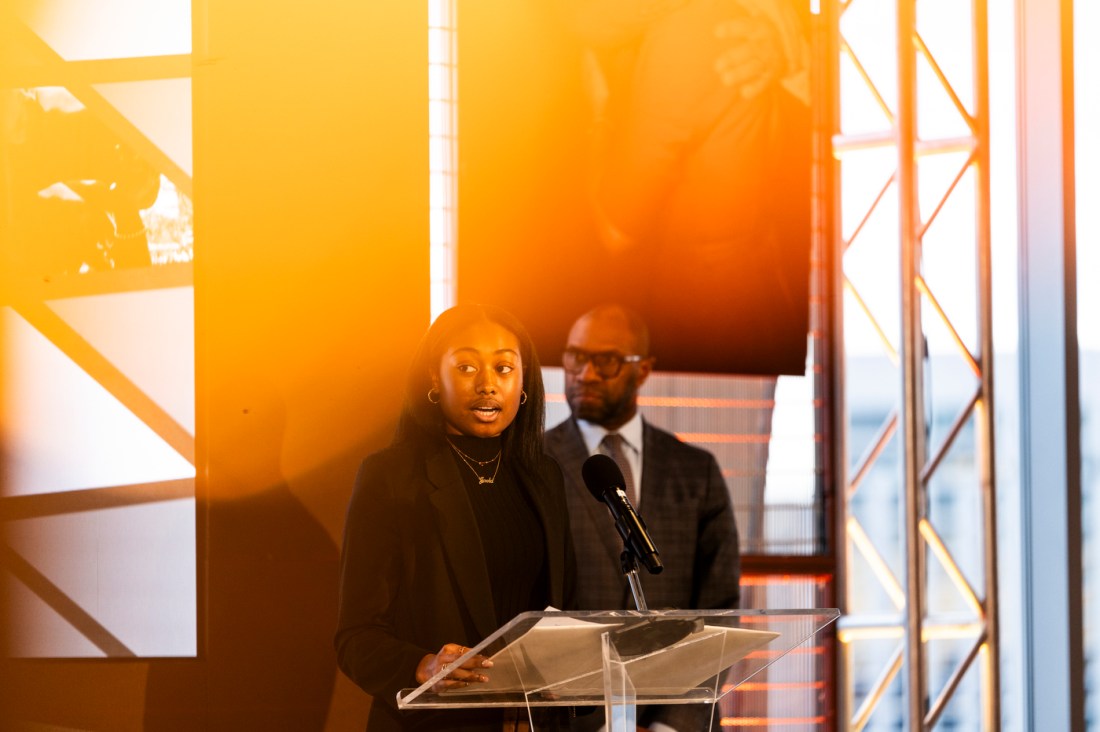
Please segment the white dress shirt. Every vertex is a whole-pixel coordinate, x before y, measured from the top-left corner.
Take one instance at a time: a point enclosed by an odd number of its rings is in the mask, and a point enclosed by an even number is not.
[[[636,510],[640,510],[642,478],[642,470],[643,420],[637,411],[630,420],[615,431],[623,438],[624,454],[631,470],[632,481],[637,495],[631,497],[631,501]],[[599,425],[578,418],[577,424],[589,454],[603,453],[600,446],[603,439],[610,431]]]

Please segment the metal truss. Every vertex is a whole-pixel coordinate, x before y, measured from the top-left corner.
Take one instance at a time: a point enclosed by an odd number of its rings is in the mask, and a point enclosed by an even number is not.
[[[993,457],[987,12],[985,0],[957,3],[953,17],[971,45],[970,68],[947,67],[925,41],[920,15],[934,0],[834,0],[823,5],[831,38],[829,58],[838,100],[846,82],[882,117],[868,129],[845,130],[844,100],[835,107],[833,150],[840,176],[861,174],[859,153],[876,150],[897,160],[891,171],[862,174],[876,176],[864,207],[840,206],[842,194],[837,194],[834,269],[837,294],[839,345],[849,323],[878,335],[882,357],[896,368],[898,397],[866,444],[846,446],[851,434],[843,377],[848,363],[840,344],[836,385],[842,456],[852,447],[862,454],[853,464],[840,459],[838,528],[842,561],[847,565],[842,595],[845,613],[839,633],[842,676],[840,729],[860,730],[881,724],[913,730],[934,729],[954,699],[962,681],[977,674],[982,694],[980,713],[982,729],[1000,729],[998,662],[996,535]],[[959,564],[931,509],[930,484],[944,472],[945,460],[965,430],[972,430],[973,485],[964,487],[980,495],[981,515],[969,517],[974,530],[981,533],[981,579],[974,584]],[[934,443],[928,410],[927,335],[935,328],[973,377],[973,388],[959,402],[949,425]],[[973,230],[951,232],[974,257],[975,278],[949,292],[925,275],[929,233],[948,205],[972,209]],[[853,506],[857,495],[880,487],[867,485],[867,476],[887,461],[886,455],[897,455],[896,490],[903,504],[896,546],[874,536]],[[867,284],[850,276],[849,259],[858,249],[890,248],[897,268],[896,300],[886,309],[865,295]],[[930,688],[929,643],[952,637],[964,650],[952,655],[950,672],[940,671],[936,688]],[[857,678],[853,670],[864,640],[893,644],[874,677]],[[930,610],[929,576],[934,571],[954,592],[964,611],[947,615]],[[896,74],[881,75],[882,57],[864,58],[868,32],[892,38]],[[936,105],[953,120],[942,127],[962,132],[944,135],[922,129],[922,105]],[[883,595],[893,611],[873,614],[849,610],[862,592]],[[920,173],[928,166],[956,165],[933,195],[920,186]],[[973,334],[961,334],[960,313],[943,302],[969,300]],[[845,20],[868,11],[882,14],[886,5],[894,27]],[[898,235],[893,240],[868,222],[888,217]],[[890,709],[882,700],[899,693],[905,702]],[[966,90],[957,86],[959,77],[970,81]],[[863,571],[857,578],[851,570],[856,561]]]

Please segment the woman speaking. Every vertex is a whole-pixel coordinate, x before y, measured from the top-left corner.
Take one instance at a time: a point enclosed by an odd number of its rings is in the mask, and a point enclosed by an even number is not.
[[[490,306],[461,305],[440,314],[422,340],[410,370],[404,405],[392,445],[362,462],[348,509],[342,557],[339,621],[335,641],[340,669],[374,698],[368,725],[370,732],[393,730],[501,730],[505,714],[499,709],[397,711],[396,692],[422,684],[521,611],[571,607],[575,568],[560,470],[543,452],[544,394],[539,361],[527,331],[511,314]],[[488,660],[475,656],[436,685],[437,691],[484,682],[493,671]]]

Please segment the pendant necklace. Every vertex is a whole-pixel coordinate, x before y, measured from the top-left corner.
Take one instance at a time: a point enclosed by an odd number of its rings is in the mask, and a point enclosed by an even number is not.
[[[466,454],[460,449],[449,439],[447,441],[478,480],[478,485],[493,484],[498,474],[501,462],[501,450],[498,450],[495,456],[484,461],[476,459]],[[496,460],[496,465],[491,477],[485,477],[480,474],[475,466],[485,467]]]

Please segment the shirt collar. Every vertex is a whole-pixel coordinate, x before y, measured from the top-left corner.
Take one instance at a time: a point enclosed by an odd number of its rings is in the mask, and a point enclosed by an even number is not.
[[[615,432],[621,435],[626,444],[640,456],[642,445],[643,421],[640,412],[636,412],[632,418]],[[596,454],[602,440],[610,431],[599,425],[578,418],[576,422],[583,438],[589,454]]]

